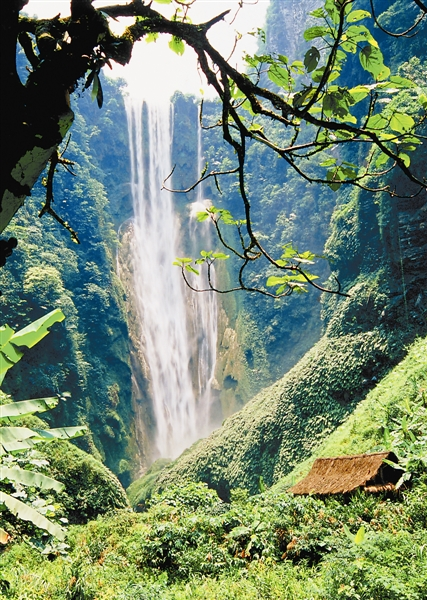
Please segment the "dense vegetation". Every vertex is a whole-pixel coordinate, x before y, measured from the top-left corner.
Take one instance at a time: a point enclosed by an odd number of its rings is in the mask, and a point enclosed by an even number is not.
[[[160,487],[188,478],[205,481],[226,498],[231,487],[242,485],[255,492],[260,474],[270,484],[307,456],[318,443],[351,412],[368,391],[404,354],[405,345],[426,332],[425,291],[426,280],[425,259],[426,236],[425,225],[425,195],[399,200],[380,193],[373,195],[364,190],[339,190],[337,205],[330,221],[325,250],[332,270],[351,297],[345,299],[326,295],[322,301],[323,337],[286,376],[257,396],[236,416],[227,420],[222,428],[193,448],[159,477]],[[323,245],[327,234],[331,203],[331,190],[312,190],[279,165],[278,160],[269,160],[264,148],[251,147],[249,153],[252,168],[247,178],[254,199],[252,209],[253,219],[260,231],[269,231],[263,242],[267,247],[278,248],[288,239],[298,246],[308,243]],[[320,323],[315,299],[285,298],[280,302],[252,296],[237,299],[236,329],[244,322],[241,338],[245,354],[243,361],[253,381],[266,385],[269,376],[274,380],[298,359],[306,341],[311,347],[320,335]],[[425,57],[417,36],[397,46],[397,41],[382,35],[385,55],[403,75],[419,73]],[[224,182],[225,198],[214,196],[222,206],[234,213],[239,202],[235,184]],[[281,40],[274,26],[282,7],[273,1],[270,13],[273,33],[269,42],[278,49]],[[420,177],[425,173],[426,151],[422,148],[414,157],[413,166]],[[389,104],[396,107],[408,106],[413,100],[410,92],[402,90]],[[214,159],[221,160],[221,168],[227,168],[230,157],[216,151],[213,143],[208,151]],[[399,177],[395,174],[387,179],[392,186],[398,186]],[[347,152],[347,160],[362,160],[362,156]],[[234,395],[240,394],[238,377],[234,377]],[[254,281],[261,276],[260,271],[254,271]],[[423,78],[416,74],[418,83],[423,86]],[[208,193],[216,194],[212,183]],[[344,77],[354,77],[352,69]],[[400,14],[396,4],[394,14]]]
[[[42,184],[37,185],[30,200],[9,227],[9,233],[20,240],[14,256],[0,272],[0,308],[10,326],[23,327],[53,308],[61,308],[67,318],[45,341],[42,352],[35,348],[27,353],[25,363],[19,363],[5,380],[3,389],[17,400],[33,396],[34,388],[41,397],[68,390],[74,400],[61,406],[54,414],[54,423],[75,422],[88,424],[90,432],[82,446],[103,460],[128,483],[131,469],[128,459],[138,453],[131,443],[132,413],[130,402],[131,389],[127,326],[122,287],[114,270],[118,238],[112,226],[118,203],[127,194],[115,185],[117,174],[115,167],[127,143],[126,132],[123,128],[123,101],[120,95],[120,84],[108,83],[109,97],[103,113],[95,112],[90,99],[85,94],[77,104],[84,113],[78,112],[74,130],[67,149],[67,156],[74,164],[76,178],[59,166],[55,186],[58,193],[56,200],[64,219],[70,223],[79,223],[80,245],[73,244],[68,232],[48,217],[37,218],[46,191]],[[113,163],[105,144],[100,142],[100,127],[113,141],[107,145],[117,156]],[[120,174],[126,174],[126,151]],[[123,205],[120,218],[127,214]],[[105,184],[112,190],[107,194]]]
[[[426,591],[427,495],[426,467],[427,399],[426,340],[419,340],[410,349],[406,358],[362,402],[354,415],[327,440],[317,455],[355,453],[392,446],[412,476],[410,487],[390,495],[357,493],[327,498],[293,496],[285,491],[292,481],[307,472],[308,464],[298,468],[279,484],[252,497],[242,488],[234,489],[227,504],[203,484],[190,483],[186,486],[172,487],[161,495],[154,496],[143,514],[126,511],[115,512],[83,526],[71,526],[68,538],[68,555],[51,548],[50,561],[28,545],[15,545],[1,556],[2,577],[10,583],[3,592],[5,598],[25,599],[42,597],[48,600],[68,598],[77,600],[138,599],[229,599],[245,597],[256,599],[327,600],[368,597],[377,600],[423,600]]]

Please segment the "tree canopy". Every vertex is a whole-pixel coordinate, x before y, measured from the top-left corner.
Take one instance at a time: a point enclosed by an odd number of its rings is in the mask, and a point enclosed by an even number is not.
[[[224,210],[213,207],[201,218],[211,218],[222,243],[242,261],[238,289],[251,289],[242,281],[245,267],[262,257],[278,274],[267,282],[280,295],[303,290],[307,283],[324,290],[304,268],[316,258],[309,252],[302,253],[288,244],[280,257],[271,256],[252,225],[251,204],[245,181],[248,145],[253,142],[266,146],[308,182],[328,185],[334,192],[343,186],[354,186],[374,193],[383,192],[394,196],[413,197],[427,190],[427,180],[411,167],[411,155],[423,142],[427,103],[427,93],[416,81],[390,72],[373,32],[373,23],[378,21],[373,1],[372,13],[360,7],[359,0],[326,0],[323,6],[311,12],[303,39],[310,45],[301,60],[290,61],[285,55],[263,52],[264,31],[258,30],[260,53],[246,57],[247,70],[240,72],[210,44],[208,31],[226,16],[225,12],[204,23],[194,24],[190,18],[192,0],[156,0],[158,4],[173,4],[176,12],[168,19],[150,4],[135,0],[130,3],[93,8],[91,0],[71,0],[71,16],[66,18],[37,19],[20,14],[28,0],[8,0],[3,3],[1,31],[2,57],[1,69],[5,92],[2,116],[1,211],[1,231],[6,227],[49,161],[46,202],[40,214],[49,213],[73,233],[72,229],[53,209],[52,178],[58,162],[68,168],[67,159],[57,150],[74,120],[68,96],[79,88],[90,88],[101,108],[103,95],[99,74],[101,69],[113,61],[124,65],[129,62],[135,42],[141,39],[154,39],[161,34],[171,35],[170,48],[180,54],[186,44],[195,51],[201,70],[221,101],[221,117],[215,125],[221,129],[223,138],[235,152],[235,167],[229,172],[237,174],[245,219],[236,219]],[[16,68],[16,41],[23,50],[30,65],[25,81],[21,81]],[[135,19],[120,36],[110,31],[109,20],[130,17]],[[239,246],[230,245],[222,235],[222,224],[237,228]],[[345,160],[347,147],[362,148],[358,164]],[[419,14],[413,24],[416,31],[427,12],[423,2],[414,0]],[[394,101],[402,90],[409,92],[412,102],[408,107]],[[218,257],[208,253],[197,261],[211,264]],[[222,174],[206,169],[199,181]],[[391,185],[389,174],[399,170],[401,177]],[[183,273],[195,267],[182,262]]]

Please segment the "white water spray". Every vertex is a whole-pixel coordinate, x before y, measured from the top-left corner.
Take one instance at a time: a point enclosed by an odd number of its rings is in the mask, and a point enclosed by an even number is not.
[[[155,434],[156,454],[163,457],[175,457],[198,438],[209,433],[210,392],[216,357],[216,312],[209,297],[203,300],[204,294],[196,294],[197,298],[189,300],[179,269],[171,264],[180,253],[179,224],[170,193],[161,190],[162,182],[171,171],[171,146],[172,140],[171,105],[144,103],[144,119],[142,101],[128,98],[126,104],[130,145],[132,188],[134,211],[134,283],[139,315],[142,324],[144,352],[149,371],[150,389],[156,428]]]
[[[218,312],[217,297],[214,292],[206,292],[202,293],[193,293],[191,297],[196,333],[196,347],[198,355],[197,383],[196,392],[203,410],[199,412],[198,426],[202,437],[207,435],[212,431],[210,418],[213,401],[213,389],[215,382],[215,371],[217,351],[217,334]],[[209,221],[199,223],[196,218],[198,212],[202,211],[211,204],[209,200],[203,198],[203,186],[201,182],[197,188],[196,201],[190,205],[190,231],[191,253],[193,257],[198,256],[200,249],[200,242],[209,249],[212,243],[210,234],[211,229]],[[208,289],[207,273],[205,269],[201,269],[199,277],[195,276],[191,278],[196,289]],[[202,173],[203,165],[201,128],[198,128],[198,174]],[[211,270],[211,281],[215,285],[215,271],[212,265]]]

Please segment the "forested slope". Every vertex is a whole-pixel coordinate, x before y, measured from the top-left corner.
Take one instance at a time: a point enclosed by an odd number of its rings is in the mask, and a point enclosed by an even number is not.
[[[57,408],[49,418],[57,425],[86,423],[91,431],[80,444],[103,461],[127,482],[137,454],[133,439],[133,417],[131,405],[131,374],[129,358],[127,319],[124,309],[124,292],[115,271],[117,244],[114,222],[118,212],[121,220],[129,215],[127,178],[127,130],[120,84],[105,81],[106,103],[102,112],[93,104],[87,92],[76,102],[76,121],[64,157],[73,162],[69,167],[77,176],[72,175],[59,165],[54,180],[54,206],[57,213],[78,233],[81,244],[73,243],[69,233],[48,215],[37,218],[45,199],[46,189],[39,183],[8,229],[9,236],[17,236],[19,243],[14,255],[0,271],[0,290],[1,321],[17,329],[25,326],[54,308],[61,308],[67,317],[43,342],[43,346],[28,351],[24,360],[16,366],[4,381],[3,389],[17,400],[33,397],[48,396],[65,390],[71,392],[71,399]]]

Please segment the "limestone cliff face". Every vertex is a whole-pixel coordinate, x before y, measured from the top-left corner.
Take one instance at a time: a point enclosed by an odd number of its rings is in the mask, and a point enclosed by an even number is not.
[[[407,299],[409,306],[418,312],[421,304],[425,305],[427,277],[426,259],[427,255],[427,193],[423,192],[416,198],[408,200],[397,200],[397,222],[398,232],[397,241],[392,250],[392,257],[396,270],[400,267],[402,279],[405,283]]]
[[[132,221],[128,220],[119,229],[120,243],[117,258],[117,272],[125,291],[125,305],[129,330],[130,352],[130,360],[132,371],[132,394],[131,403],[134,416],[132,436],[135,442],[136,453],[134,457],[133,469],[134,477],[141,476],[153,461],[152,451],[153,443],[154,422],[149,397],[149,375],[144,352],[144,338],[136,302],[133,280],[133,246],[134,242]]]

